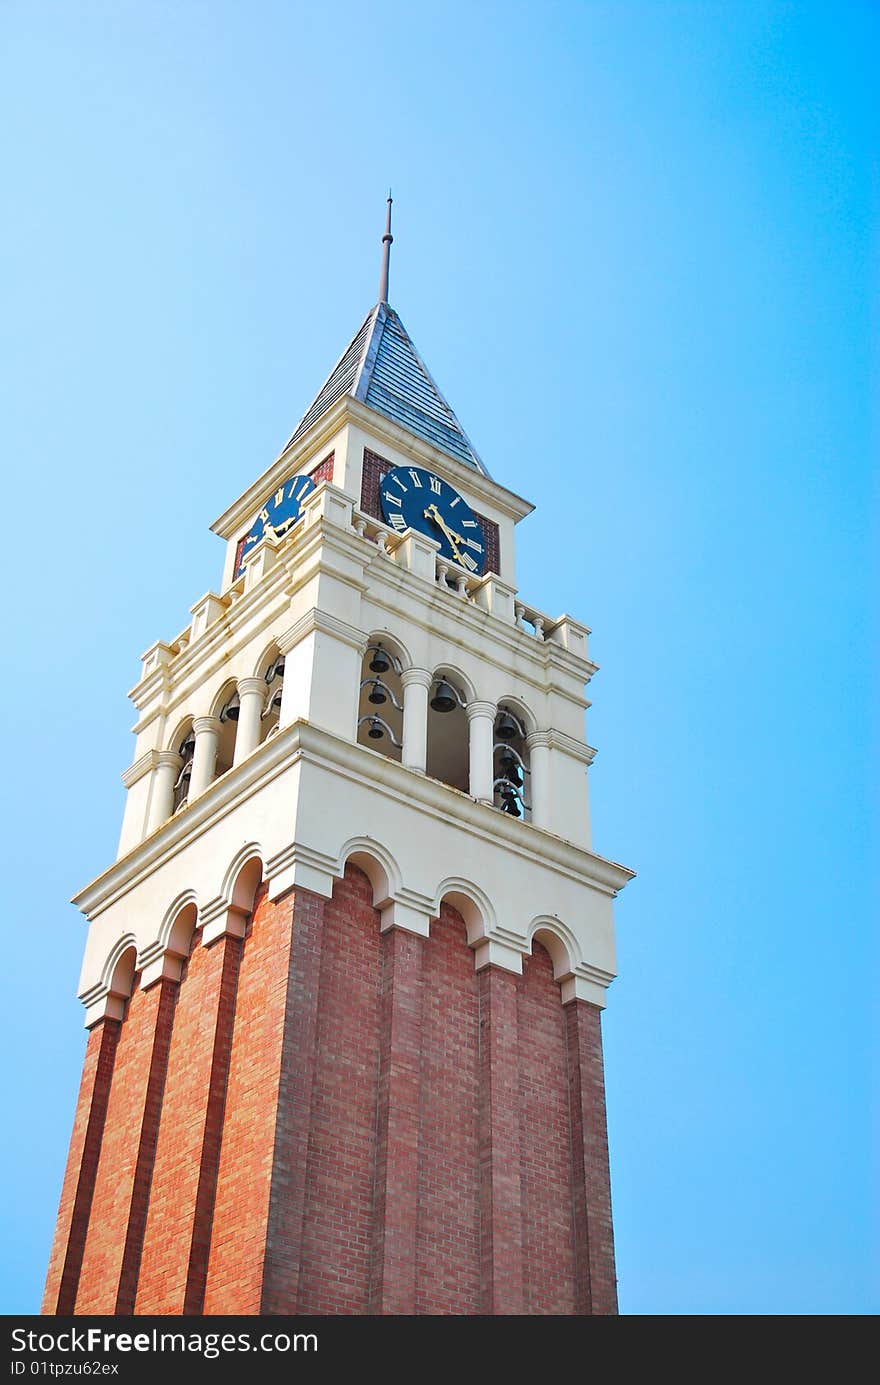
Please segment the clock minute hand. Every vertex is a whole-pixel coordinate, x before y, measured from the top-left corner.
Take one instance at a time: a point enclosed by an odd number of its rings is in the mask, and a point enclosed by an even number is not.
[[[459,536],[449,529],[434,503],[424,510],[425,517],[433,520],[443,531],[455,554],[457,561],[462,562],[462,556],[457,545],[456,540]]]

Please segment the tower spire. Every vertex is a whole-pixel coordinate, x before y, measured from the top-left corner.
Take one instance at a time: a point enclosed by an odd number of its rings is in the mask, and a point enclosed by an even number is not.
[[[390,188],[387,200],[387,209],[385,233],[382,238],[382,261],[379,294],[379,303],[388,303],[390,259],[390,249],[393,239],[391,232],[391,217],[392,199]]]

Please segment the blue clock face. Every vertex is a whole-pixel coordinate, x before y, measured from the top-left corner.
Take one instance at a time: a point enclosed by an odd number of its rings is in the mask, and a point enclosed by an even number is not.
[[[426,469],[415,467],[398,467],[387,473],[380,486],[382,515],[386,523],[399,532],[412,528],[428,535],[440,542],[440,555],[459,564],[475,575],[483,572],[486,558],[485,537],[476,516],[461,496],[450,484]]]
[[[235,575],[236,579],[244,569],[244,562],[259,541],[267,534],[279,538],[285,537],[300,518],[302,501],[315,489],[315,484],[309,476],[297,475],[290,478],[273,493],[259,513],[250,530],[240,544]]]

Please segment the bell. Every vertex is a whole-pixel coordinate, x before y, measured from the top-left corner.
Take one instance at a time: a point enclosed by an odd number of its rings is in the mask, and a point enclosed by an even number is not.
[[[502,776],[509,782],[517,787],[521,787],[523,783],[522,775],[520,771],[518,763],[514,755],[508,750],[501,755],[500,762],[500,768]]]
[[[376,739],[382,739],[384,732],[378,717],[372,717],[370,723],[368,734],[369,738]]]
[[[282,656],[269,670],[266,675],[266,683],[270,684],[276,677],[280,678],[284,678],[285,662]]]
[[[521,816],[521,809],[519,803],[515,794],[511,792],[504,792],[503,795],[502,811],[517,818]]]
[[[377,677],[371,685],[372,689],[367,700],[372,704],[377,705],[383,705],[387,700],[386,692],[383,685]]]
[[[514,740],[520,733],[520,729],[516,721],[509,712],[503,711],[497,719],[495,729],[495,733],[501,740]]]
[[[433,710],[442,713],[451,712],[457,704],[457,699],[451,687],[447,681],[441,679],[438,684],[436,692],[431,700],[430,705]]]
[[[191,759],[194,753],[195,747],[195,740],[193,736],[189,736],[184,740],[179,749],[179,753],[185,761]]]
[[[236,722],[239,718],[239,711],[240,713],[239,703],[237,702],[230,702],[222,711],[220,715],[220,720]]]
[[[371,662],[368,667],[370,671],[379,674],[386,673],[391,667],[391,663],[387,654],[382,648],[381,644],[376,646]]]

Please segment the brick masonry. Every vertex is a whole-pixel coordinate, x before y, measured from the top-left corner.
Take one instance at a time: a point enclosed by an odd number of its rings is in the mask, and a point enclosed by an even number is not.
[[[380,927],[367,876],[350,864],[328,900],[300,889],[272,902],[260,888],[244,940],[226,937],[204,948],[197,933],[180,981],[134,991],[123,1022],[105,1021],[90,1032],[43,1312],[199,1314],[611,1314],[617,1312],[599,1010],[579,1000],[563,1006],[549,957],[537,944],[520,977],[492,966],[476,973],[461,916],[444,903],[428,939]]]

